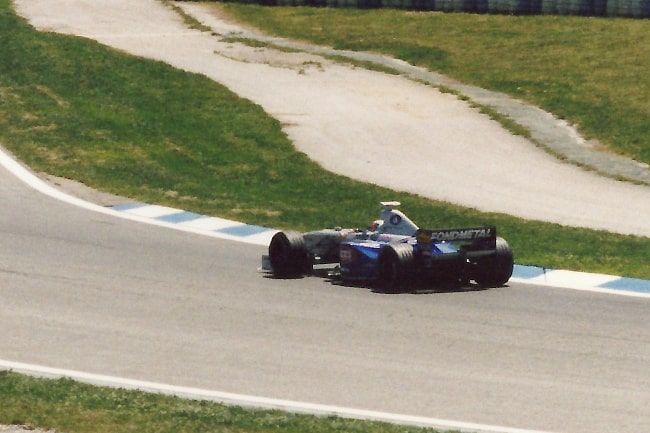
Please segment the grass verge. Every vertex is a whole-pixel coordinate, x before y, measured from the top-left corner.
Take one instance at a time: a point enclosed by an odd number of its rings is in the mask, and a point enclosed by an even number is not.
[[[203,401],[197,401],[135,391],[92,386],[66,379],[39,379],[0,370],[0,401],[2,405],[0,412],[0,424],[35,426],[67,433],[117,433],[121,432],[156,433],[238,432],[257,433],[304,433],[354,432],[373,433],[432,433],[436,430],[374,422],[296,414],[272,410],[255,410]]]
[[[103,190],[142,201],[177,207],[208,215],[216,215],[265,226],[303,230],[337,226],[365,226],[376,213],[379,199],[399,199],[410,216],[422,226],[437,227],[494,223],[515,250],[517,263],[650,279],[650,239],[527,221],[500,214],[488,214],[362,183],[328,173],[295,150],[276,120],[268,117],[261,108],[204,77],[179,71],[159,62],[135,58],[89,40],[35,31],[14,13],[9,0],[0,1],[0,141],[34,169],[77,180]],[[343,24],[347,21],[344,11],[302,11],[311,14],[336,14]],[[241,7],[246,14],[269,13]],[[362,11],[347,11],[351,17],[362,16]]]

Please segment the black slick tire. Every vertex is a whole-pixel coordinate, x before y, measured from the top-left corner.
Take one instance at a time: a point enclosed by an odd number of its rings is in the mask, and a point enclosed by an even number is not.
[[[385,293],[399,293],[409,289],[409,286],[413,276],[414,259],[413,248],[410,244],[391,244],[384,247],[380,252],[378,259],[378,282],[380,286]]]
[[[295,231],[288,231],[284,232],[279,232],[274,235],[269,245],[269,257],[274,275],[278,278],[297,278],[308,272],[309,262],[310,264],[309,255],[302,234]]]
[[[514,264],[514,255],[512,250],[504,238],[497,237],[496,242],[496,249],[495,254],[484,258],[478,263],[479,268],[475,280],[480,286],[487,287],[499,287],[504,285],[512,276]]]

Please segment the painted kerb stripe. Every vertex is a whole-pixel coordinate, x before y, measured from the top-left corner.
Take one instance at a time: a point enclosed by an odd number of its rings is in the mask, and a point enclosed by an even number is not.
[[[550,269],[532,266],[515,265],[512,280],[517,282],[569,289],[589,291],[638,297],[650,297],[650,281],[616,276]],[[271,238],[278,230],[256,226],[219,218],[203,216],[178,209],[141,203],[115,206],[111,209],[129,214],[175,224],[180,227],[204,230],[212,235],[222,235],[230,238],[266,246],[270,243]]]

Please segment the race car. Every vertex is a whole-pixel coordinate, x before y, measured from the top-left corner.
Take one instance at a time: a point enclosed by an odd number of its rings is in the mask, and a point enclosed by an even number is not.
[[[403,213],[395,208],[400,202],[381,202],[380,219],[375,221],[367,230],[334,228],[302,233],[294,231],[279,232],[274,235],[270,243],[268,256],[263,256],[263,269],[272,271],[277,278],[294,278],[313,273],[314,266],[331,265],[330,276],[340,277],[343,282],[370,282],[380,286],[385,292],[396,292],[409,290],[416,286],[431,284],[467,285],[472,281],[483,287],[496,287],[505,284],[512,275],[514,263],[513,253],[507,242],[497,235],[495,226],[482,226],[446,229],[421,229]]]

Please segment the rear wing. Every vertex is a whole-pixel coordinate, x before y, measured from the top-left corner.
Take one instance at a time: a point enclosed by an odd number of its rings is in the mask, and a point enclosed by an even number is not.
[[[496,239],[497,235],[495,226],[479,226],[475,227],[444,229],[418,229],[416,233],[416,237],[419,244],[429,244],[433,242],[449,242],[466,251],[472,251],[491,252],[496,250]]]

